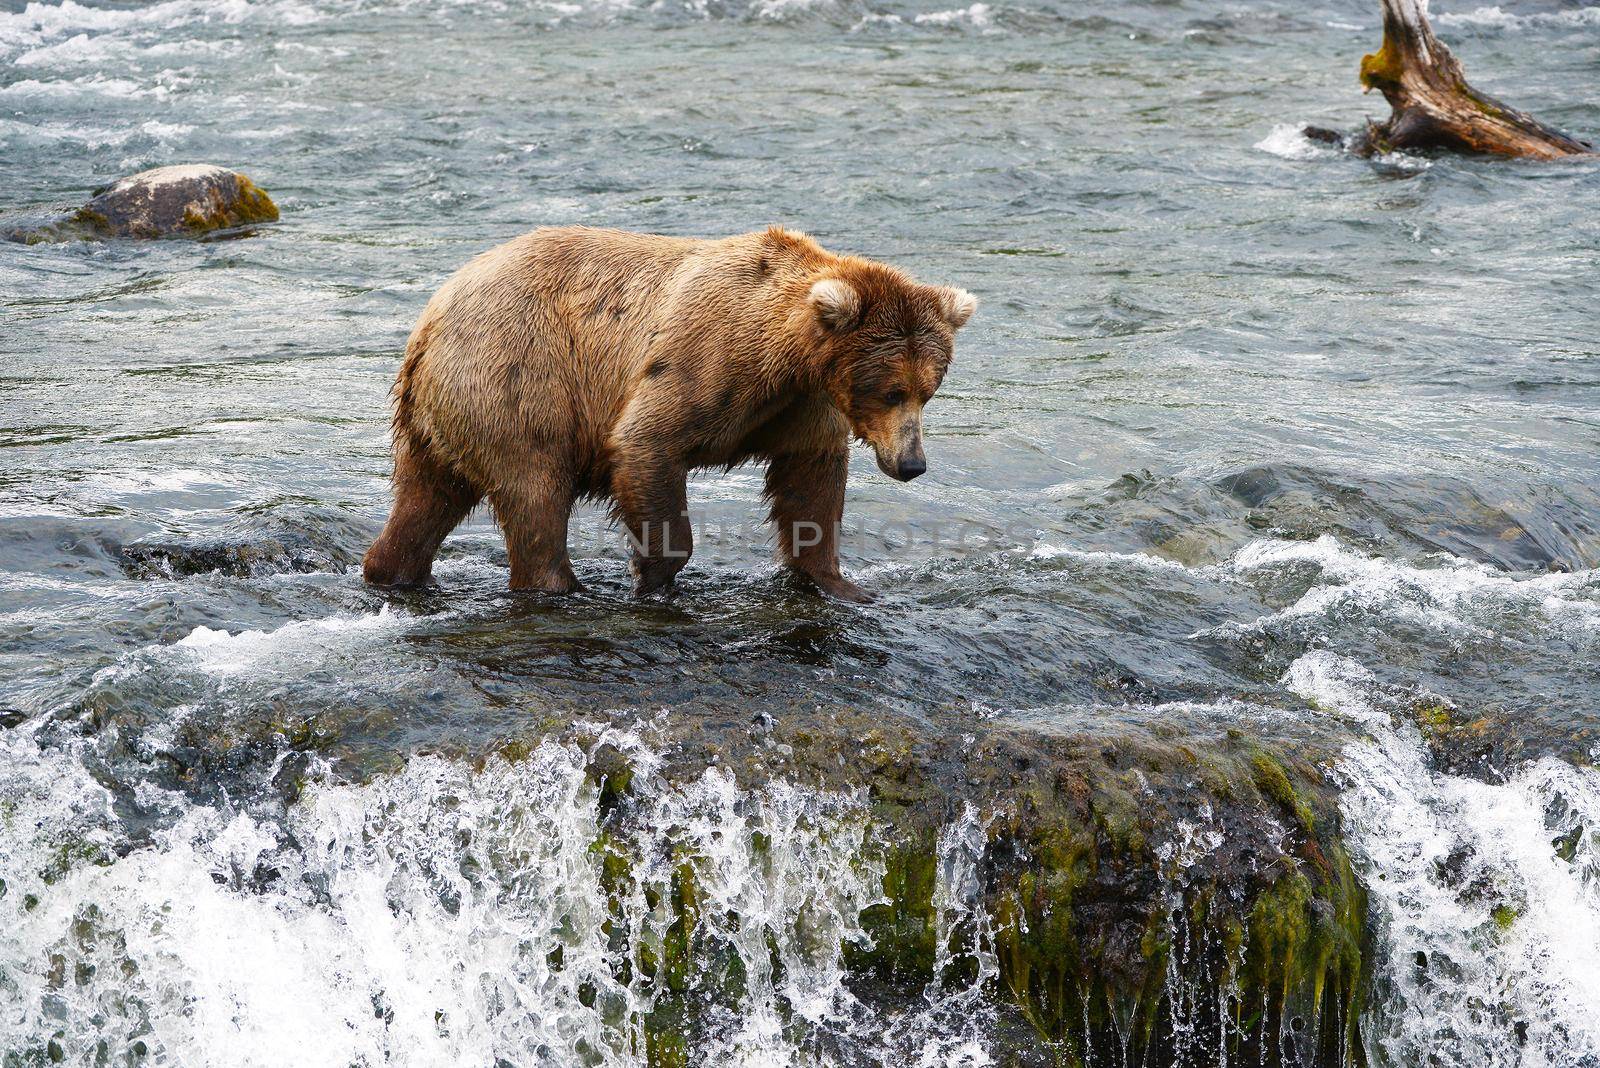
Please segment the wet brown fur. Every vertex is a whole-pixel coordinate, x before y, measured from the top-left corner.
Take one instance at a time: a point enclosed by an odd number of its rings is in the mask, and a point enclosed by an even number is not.
[[[479,256],[451,277],[430,301],[410,339],[395,387],[393,513],[364,561],[367,580],[384,585],[425,584],[443,537],[486,497],[507,537],[512,587],[563,592],[578,588],[565,548],[569,512],[578,498],[608,498],[634,538],[635,587],[644,593],[670,583],[691,550],[684,481],[691,469],[763,460],[780,558],[839,597],[864,596],[838,572],[837,529],[842,513],[849,437],[871,444],[884,471],[903,478],[921,468],[920,414],[950,365],[953,335],[975,306],[964,291],[918,284],[892,266],[828,253],[808,237],[777,228],[720,240],[681,239],[586,228],[538,229]]]

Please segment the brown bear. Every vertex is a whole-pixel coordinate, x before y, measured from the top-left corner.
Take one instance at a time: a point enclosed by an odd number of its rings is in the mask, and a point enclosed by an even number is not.
[[[431,299],[411,336],[395,386],[393,512],[363,561],[366,580],[381,585],[426,584],[443,538],[486,496],[508,543],[511,588],[566,592],[579,588],[565,546],[570,510],[579,498],[610,498],[631,539],[636,593],[649,593],[671,583],[692,550],[685,481],[690,469],[766,461],[765,488],[781,561],[836,597],[865,601],[865,593],[839,573],[838,546],[851,434],[871,446],[884,473],[906,481],[925,471],[920,415],[951,363],[953,335],[973,314],[977,301],[962,289],[921,285],[890,265],[829,253],[807,236],[777,227],[720,240],[697,240],[576,227],[539,229],[482,254],[457,272]]]

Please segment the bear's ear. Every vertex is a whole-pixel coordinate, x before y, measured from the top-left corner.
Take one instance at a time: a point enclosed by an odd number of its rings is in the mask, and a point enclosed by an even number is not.
[[[859,319],[861,310],[861,297],[855,288],[846,281],[836,278],[825,278],[814,283],[808,294],[808,300],[822,326],[831,331],[845,331],[855,326]]]
[[[977,298],[964,289],[952,287],[937,287],[936,291],[942,316],[953,328],[958,329],[965,325],[977,309]]]

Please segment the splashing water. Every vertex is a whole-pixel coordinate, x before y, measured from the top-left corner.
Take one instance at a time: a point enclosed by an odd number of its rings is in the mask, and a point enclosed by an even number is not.
[[[932,902],[936,912],[933,978],[924,992],[925,1010],[906,1014],[892,1034],[888,1045],[899,1048],[915,1068],[983,1068],[994,1063],[986,1048],[986,1033],[993,1023],[993,1008],[985,993],[999,976],[991,921],[983,901],[979,866],[986,847],[987,823],[969,802],[956,820],[945,827],[938,840],[936,870],[938,878]],[[954,978],[965,972],[974,977],[965,982]]]
[[[982,828],[971,811],[942,838],[938,905],[942,964],[963,953],[977,958],[979,979],[934,983],[923,1007],[880,1018],[844,986],[843,948],[864,938],[859,916],[881,897],[882,863],[869,842],[862,798],[775,783],[749,793],[715,767],[683,787],[657,777],[654,754],[635,736],[608,729],[599,741],[626,751],[642,807],[626,833],[606,827],[583,749],[547,741],[517,762],[494,758],[479,772],[439,758],[417,757],[401,773],[364,785],[314,785],[284,814],[218,811],[168,796],[142,799],[173,818],[147,845],[119,856],[109,847],[122,827],[115,798],[70,758],[38,749],[21,735],[6,739],[3,787],[6,821],[0,987],[20,1009],[0,1017],[0,1045],[77,1063],[108,1057],[200,1058],[226,1048],[230,1064],[331,1063],[637,1065],[661,1036],[651,1014],[690,1012],[694,1063],[736,1066],[811,1064],[822,1047],[925,1065],[987,1065],[983,987],[996,972],[978,896],[974,863],[983,848]]]
[[[1364,726],[1372,737],[1347,748],[1343,770],[1350,780],[1342,805],[1375,909],[1377,943],[1383,956],[1369,1042],[1380,1064],[1600,1065],[1600,839],[1600,773],[1547,757],[1495,784],[1434,771],[1416,727],[1392,724],[1384,693],[1368,671],[1348,659],[1317,651],[1295,662],[1284,681],[1294,692]]]

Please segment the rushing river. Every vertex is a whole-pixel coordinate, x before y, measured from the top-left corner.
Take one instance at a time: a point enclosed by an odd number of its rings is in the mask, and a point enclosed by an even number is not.
[[[0,247],[0,1064],[543,1066],[668,1063],[638,1028],[662,995],[616,957],[666,951],[674,871],[693,870],[708,939],[741,979],[691,1035],[687,1064],[974,1066],[1002,1062],[993,951],[978,889],[987,813],[953,806],[938,839],[935,982],[912,996],[871,996],[847,966],[885,875],[865,788],[672,772],[664,738],[752,739],[774,721],[840,708],[915,730],[1268,731],[1320,745],[1368,907],[1370,990],[1359,1031],[1368,1063],[1600,1066],[1600,625],[1600,167],[1435,158],[1352,159],[1299,138],[1295,123],[1352,128],[1385,106],[1358,93],[1355,65],[1378,41],[1376,2],[876,0],[226,0],[116,4],[0,2],[0,210],[81,201],[90,188],[152,165],[206,160],[242,170],[275,196],[283,222],[238,239]],[[634,602],[616,534],[595,509],[576,517],[572,557],[588,592],[565,602],[509,596],[499,533],[479,515],[447,542],[434,592],[389,597],[362,586],[357,563],[387,507],[387,393],[408,328],[442,278],[479,250],[545,222],[719,236],[772,222],[972,290],[983,302],[927,420],[930,473],[901,486],[854,457],[845,568],[879,597],[864,608],[818,601],[774,575],[752,470],[694,479],[701,547],[673,598]],[[1584,137],[1600,136],[1600,9],[1543,0],[1468,1],[1433,14],[1476,84]],[[632,774],[630,829],[617,841],[585,761],[603,744]],[[1431,744],[1415,708],[1461,723],[1454,749]],[[635,859],[630,890],[612,886],[600,842]],[[1196,1034],[1187,1063],[1216,1061]]]

